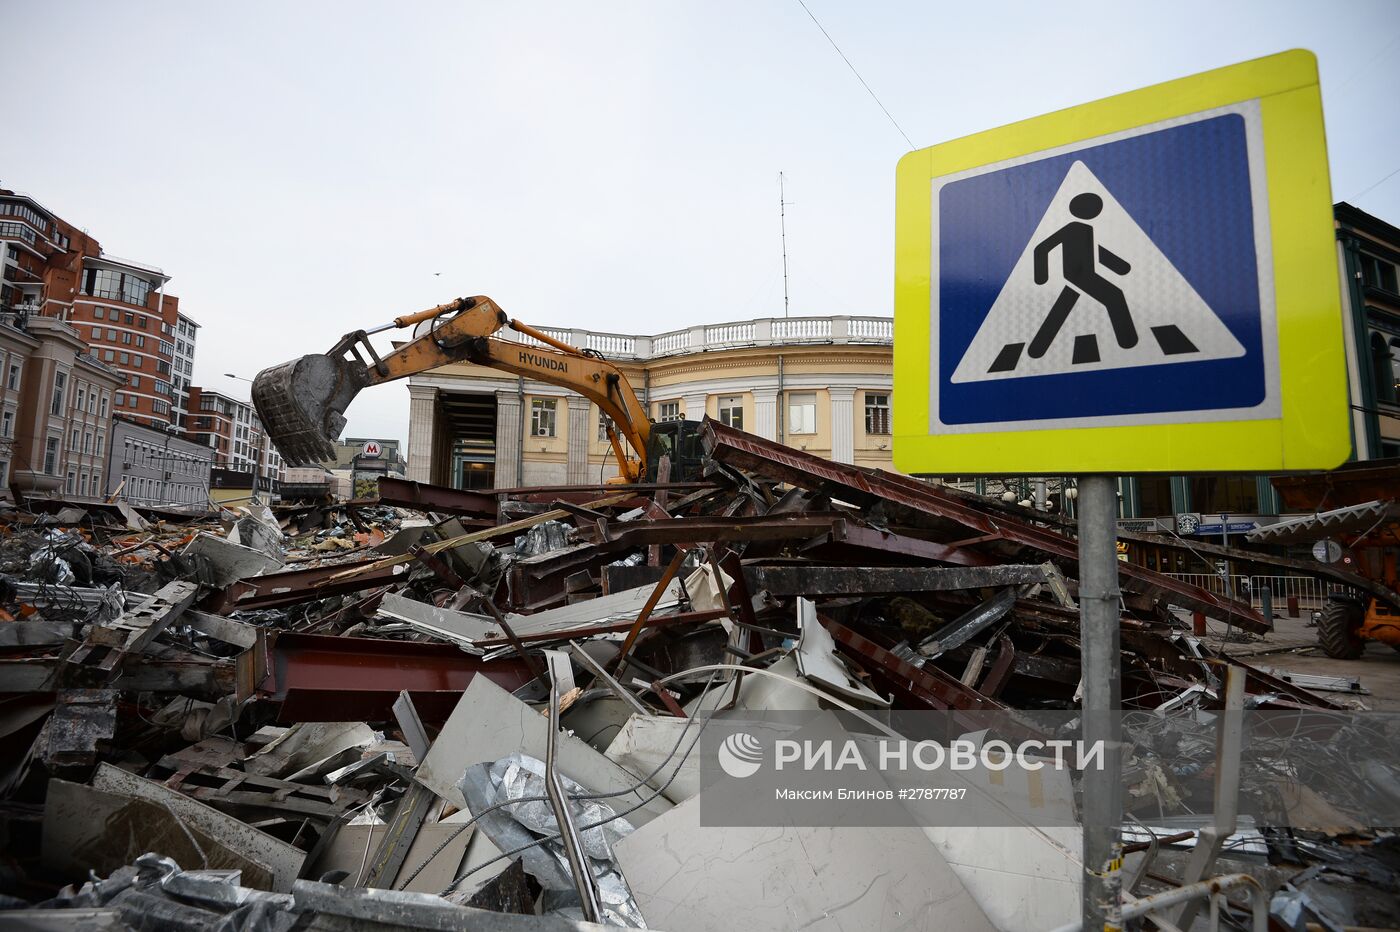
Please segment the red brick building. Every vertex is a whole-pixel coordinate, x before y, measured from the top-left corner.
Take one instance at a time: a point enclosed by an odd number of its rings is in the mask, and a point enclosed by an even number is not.
[[[251,403],[210,389],[194,386],[189,388],[186,433],[192,441],[212,448],[215,468],[253,475],[269,489],[276,490],[284,470],[281,458],[267,437]]]
[[[170,277],[158,268],[108,255],[96,239],[49,211],[31,197],[0,188],[0,248],[4,248],[3,277],[0,281],[0,304],[5,310],[65,320],[88,345],[96,359],[126,376],[113,401],[114,413],[160,429],[178,426],[177,413],[183,406],[180,391],[188,386],[189,370],[196,324],[180,313],[178,298],[164,292]],[[184,352],[177,358],[177,336]]]

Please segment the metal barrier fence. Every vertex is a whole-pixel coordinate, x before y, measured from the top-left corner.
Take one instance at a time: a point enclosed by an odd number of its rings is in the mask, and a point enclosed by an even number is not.
[[[1275,612],[1286,612],[1286,599],[1297,598],[1300,609],[1314,610],[1322,607],[1331,591],[1348,591],[1312,576],[1294,575],[1254,575],[1232,574],[1228,578],[1221,574],[1188,574],[1172,573],[1166,575],[1217,594],[1241,600],[1248,598],[1252,607],[1261,608],[1260,590],[1267,585],[1271,590]]]

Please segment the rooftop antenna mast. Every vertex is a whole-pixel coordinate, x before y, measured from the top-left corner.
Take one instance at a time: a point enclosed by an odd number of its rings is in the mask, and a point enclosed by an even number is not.
[[[780,192],[780,223],[782,248],[784,303],[784,314],[786,319],[789,315],[788,272],[786,248],[785,223],[785,208],[786,202],[784,196],[784,177],[781,170],[779,174]]]

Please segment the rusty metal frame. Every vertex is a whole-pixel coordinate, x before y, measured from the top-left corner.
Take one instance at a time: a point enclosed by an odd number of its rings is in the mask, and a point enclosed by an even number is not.
[[[372,567],[384,561],[377,558],[263,575],[238,581],[206,597],[200,606],[202,610],[217,614],[226,614],[234,610],[284,607],[330,596],[360,591],[405,580],[405,572],[401,567],[391,566]],[[358,574],[352,572],[359,567],[366,571]],[[344,574],[346,578],[334,579]]]
[[[722,425],[708,417],[701,425],[701,438],[709,455],[718,462],[810,489],[825,491],[842,501],[868,508],[880,504],[900,506],[923,515],[950,520],[981,534],[1027,546],[1078,565],[1077,540],[1007,515],[994,516],[932,484],[896,474],[835,463]],[[1229,618],[1238,626],[1257,632],[1269,631],[1270,625],[1250,607],[1124,561],[1118,565],[1121,575],[1131,580],[1136,590],[1219,619]]]
[[[521,658],[509,657],[486,661],[461,651],[456,645],[283,632],[272,645],[271,675],[262,692],[281,706],[280,721],[393,721],[393,705],[401,691],[407,690],[424,721],[445,721],[471,680],[480,673],[511,692],[534,679],[534,673]]]

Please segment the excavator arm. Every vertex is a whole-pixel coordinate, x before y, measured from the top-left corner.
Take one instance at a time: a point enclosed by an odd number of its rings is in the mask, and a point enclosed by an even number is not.
[[[334,456],[334,442],[345,426],[344,412],[361,389],[464,361],[526,376],[579,392],[611,419],[609,435],[622,477],[633,483],[645,472],[651,422],[626,377],[614,365],[598,355],[578,349],[508,317],[491,298],[476,295],[399,318],[377,329],[348,333],[328,353],[311,355],[261,371],[253,381],[252,398],[265,430],[289,465],[310,465]],[[369,342],[368,335],[395,327],[405,327],[431,320],[428,331],[381,358]],[[527,345],[492,337],[507,325],[540,345]],[[621,444],[623,440],[636,455],[630,456]]]

